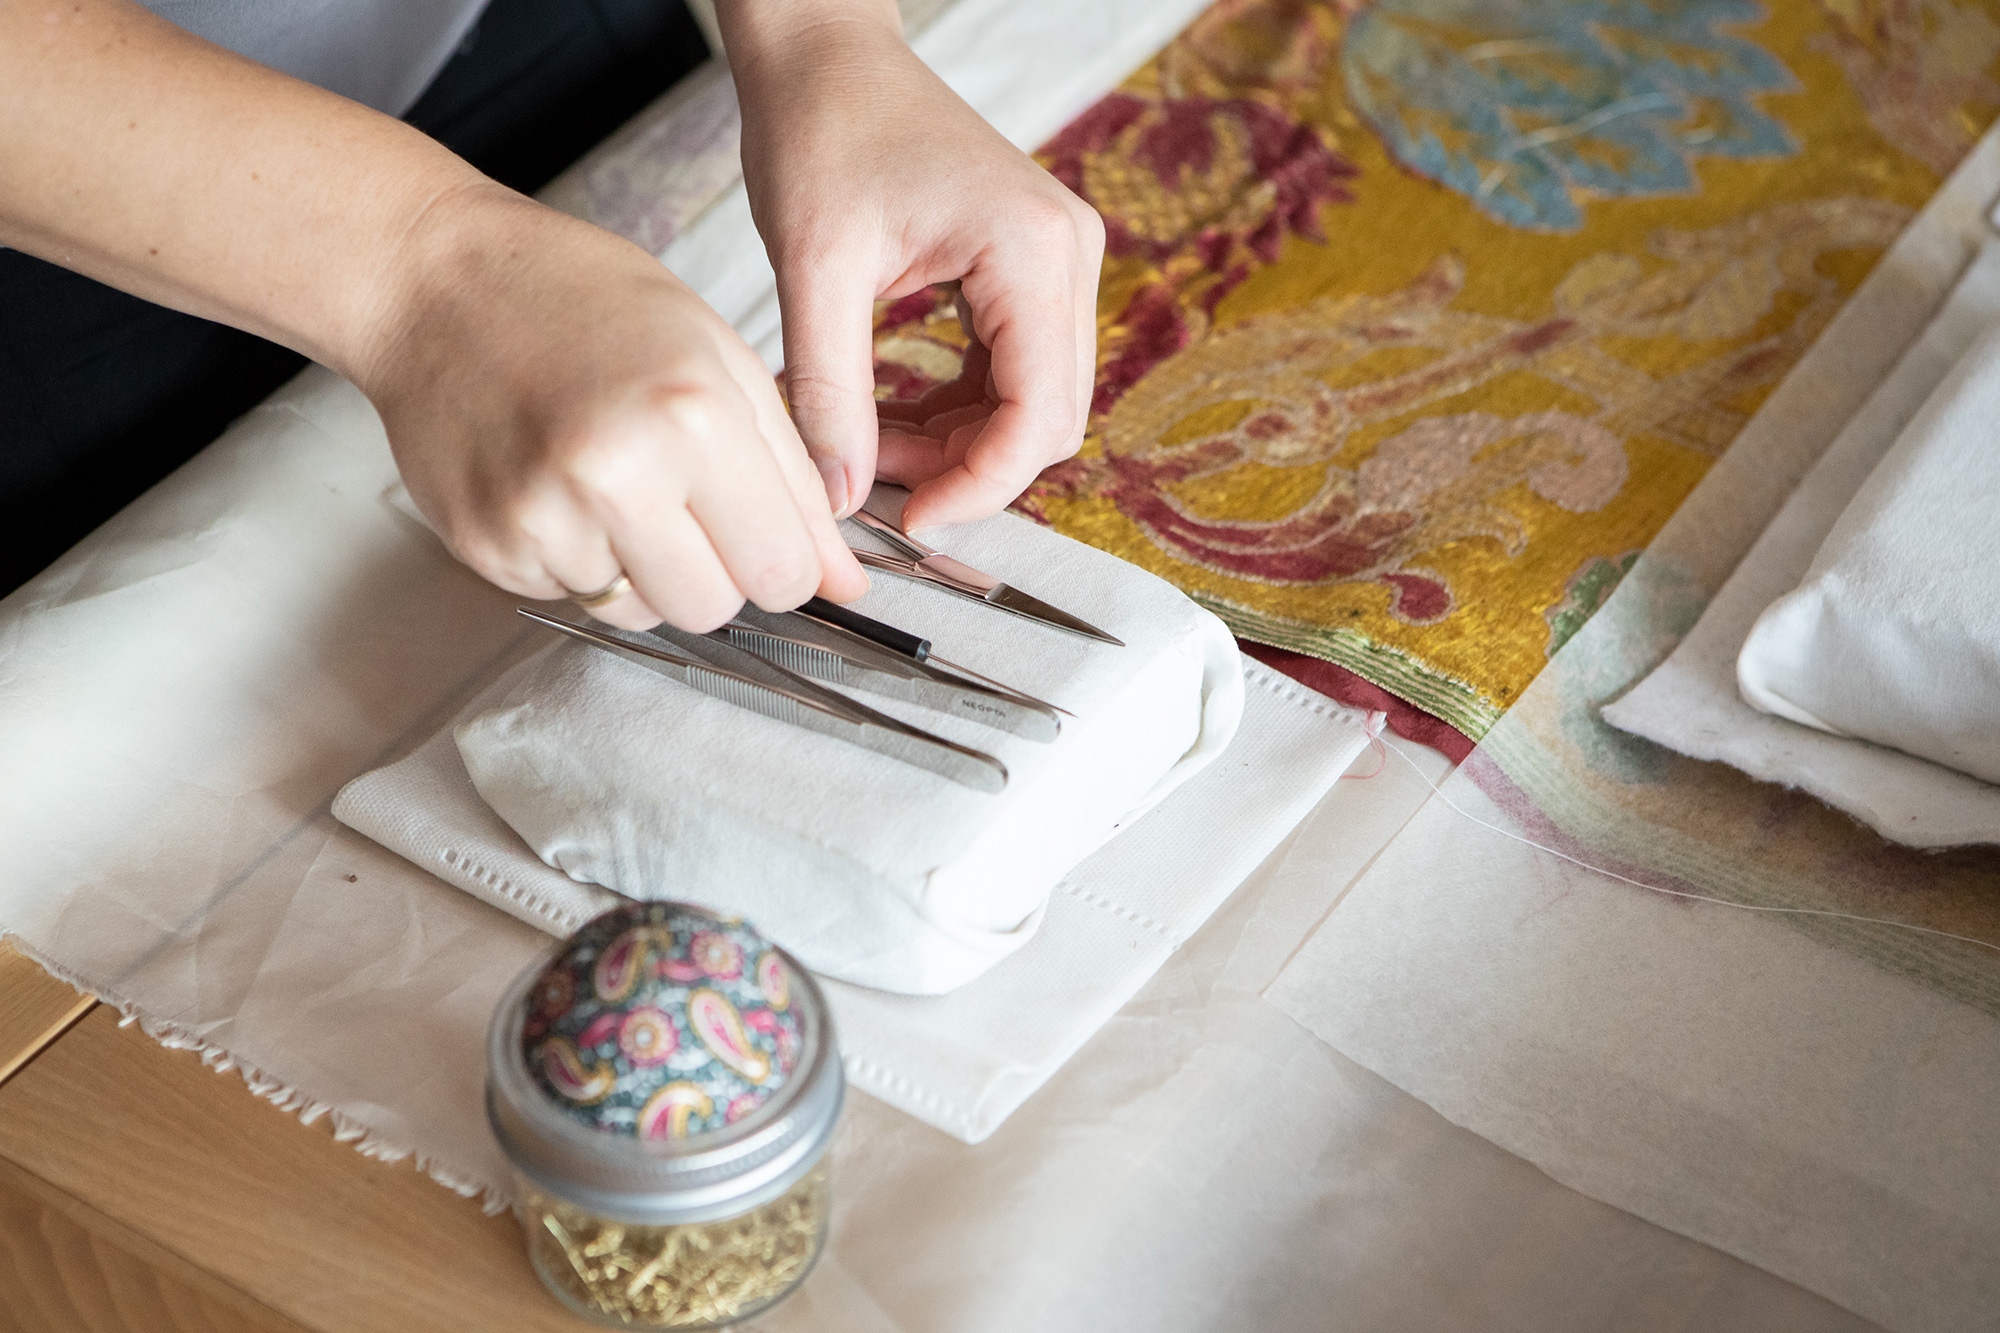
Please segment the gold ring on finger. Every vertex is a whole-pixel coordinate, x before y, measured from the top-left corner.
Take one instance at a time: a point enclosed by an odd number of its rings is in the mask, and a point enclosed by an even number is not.
[[[569,600],[585,610],[595,610],[619,600],[633,591],[633,585],[628,576],[621,571],[616,578],[602,588],[593,592],[584,593],[564,588]]]

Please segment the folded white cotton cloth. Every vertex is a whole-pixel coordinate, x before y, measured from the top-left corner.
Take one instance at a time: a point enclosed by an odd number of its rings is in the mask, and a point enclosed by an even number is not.
[[[1724,761],[1757,778],[1803,788],[1896,841],[1925,848],[2000,841],[2000,788],[1935,759],[1977,763],[1953,751],[1992,745],[1996,715],[1995,548],[2000,505],[1994,498],[1996,451],[1979,443],[1992,412],[1995,349],[1981,340],[2000,323],[2000,243],[1987,244],[1929,326],[1826,451],[1666,661],[1602,713],[1606,722],[1696,758]],[[1808,725],[1807,716],[1854,734]]]
[[[1928,759],[1991,783],[2000,783],[2000,327],[1975,343],[1904,430],[1832,527],[1800,586],[1768,607],[1753,628],[1737,661],[1742,697],[1759,710],[1838,735],[1859,737]]]
[[[1069,870],[1223,751],[1242,713],[1241,658],[1225,625],[1160,578],[1021,518],[1007,515],[927,534],[956,557],[1082,617],[1126,642],[1121,648],[1060,631],[882,572],[856,609],[931,639],[938,654],[1069,711],[1056,741],[1042,744],[909,704],[857,694],[863,702],[1001,759],[1010,775],[1003,792],[980,792],[872,751],[735,707],[590,646],[560,640],[501,679],[491,702],[455,725],[457,748],[476,791],[543,861],[580,885],[600,885],[635,898],[679,898],[745,916],[819,974],[898,993],[939,994],[966,983],[1031,937],[1054,886]],[[343,792],[334,813],[374,836],[362,808],[370,777]],[[468,875],[462,886],[512,911],[518,907],[505,893]],[[579,887],[578,905],[602,901]]]
[[[983,975],[945,996],[911,996],[825,980],[852,1085],[965,1142],[983,1141],[1090,1038],[1312,810],[1368,742],[1365,718],[1245,658],[1246,699],[1240,727],[1222,758],[1164,800],[1160,808],[1084,860],[1057,884],[1035,937]],[[542,862],[474,792],[448,726],[404,759],[348,784],[334,810],[343,821],[416,865],[553,935],[565,936],[619,899],[605,889],[576,882]],[[489,712],[507,687],[504,679],[464,708],[462,718]]]

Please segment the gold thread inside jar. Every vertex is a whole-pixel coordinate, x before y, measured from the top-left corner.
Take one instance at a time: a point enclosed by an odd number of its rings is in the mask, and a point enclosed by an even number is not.
[[[578,1311],[627,1325],[683,1329],[712,1329],[753,1315],[790,1291],[805,1275],[823,1245],[828,1209],[828,1164],[823,1160],[780,1197],[735,1217],[704,1223],[672,1225],[627,1224],[601,1217],[523,1181],[519,1209],[532,1262],[543,1280]]]

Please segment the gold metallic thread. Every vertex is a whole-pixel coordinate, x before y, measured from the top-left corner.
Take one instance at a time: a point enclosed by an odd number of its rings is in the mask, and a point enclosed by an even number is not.
[[[543,1279],[577,1309],[637,1327],[704,1330],[750,1316],[784,1295],[803,1278],[823,1245],[828,1217],[828,1166],[823,1162],[777,1199],[734,1218],[699,1224],[664,1226],[627,1224],[605,1219],[528,1185],[517,1208],[527,1235],[531,1261]]]

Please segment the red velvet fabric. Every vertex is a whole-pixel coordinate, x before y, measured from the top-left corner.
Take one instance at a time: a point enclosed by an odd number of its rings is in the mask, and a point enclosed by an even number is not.
[[[1476,743],[1451,725],[1335,663],[1269,646],[1238,640],[1245,653],[1302,684],[1348,706],[1386,713],[1388,728],[1400,737],[1438,749],[1455,763],[1464,762]]]

